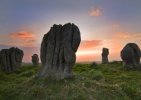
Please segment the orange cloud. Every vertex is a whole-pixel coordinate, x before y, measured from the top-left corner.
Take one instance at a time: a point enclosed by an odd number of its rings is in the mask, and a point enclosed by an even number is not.
[[[97,17],[102,15],[102,12],[100,8],[92,8],[89,15],[92,16]]]
[[[30,47],[36,44],[37,38],[33,33],[24,31],[19,31],[21,32],[10,33],[9,36],[11,40],[10,44],[9,42],[10,45],[21,46],[29,46]]]
[[[22,32],[12,33],[10,33],[10,37],[15,38],[23,39],[30,38],[35,38],[35,37],[32,33],[24,31],[20,31]]]
[[[96,47],[100,46],[102,41],[103,40],[95,40],[87,41],[89,40],[85,40],[81,42],[79,49],[79,51],[90,50],[94,49]]]

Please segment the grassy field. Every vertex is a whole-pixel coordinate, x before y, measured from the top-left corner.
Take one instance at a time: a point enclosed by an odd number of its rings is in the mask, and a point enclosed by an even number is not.
[[[139,71],[129,71],[123,70],[121,62],[111,62],[113,63],[105,64],[99,64],[95,66],[91,66],[90,64],[76,64],[73,68],[74,78],[70,80],[55,81],[51,81],[47,79],[43,80],[35,78],[35,76],[38,71],[41,67],[40,66],[26,65],[25,65],[17,71],[11,74],[6,74],[2,72],[0,72],[0,100],[141,100],[141,72]]]

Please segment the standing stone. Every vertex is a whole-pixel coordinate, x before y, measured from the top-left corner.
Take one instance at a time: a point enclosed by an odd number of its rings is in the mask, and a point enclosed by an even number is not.
[[[39,72],[38,76],[44,78],[48,77],[49,78],[53,79],[58,80],[66,78],[71,78],[72,76],[72,68],[75,63],[76,59],[76,54],[75,54],[79,46],[81,40],[80,33],[80,32],[77,26],[73,24],[69,23],[62,26],[63,25],[53,25],[48,33],[44,35],[42,42],[41,47],[40,55],[42,64],[43,65],[43,69]]]
[[[140,69],[140,63],[141,51],[137,44],[133,43],[129,43],[122,49],[121,53],[121,57],[123,61],[124,67],[128,69]]]
[[[17,48],[11,47],[13,48],[7,49],[2,49],[0,52],[0,60],[1,70],[5,71],[6,72],[12,72],[16,70],[17,68],[21,66],[23,55],[24,55],[22,50],[21,50]]]
[[[39,58],[37,54],[33,54],[32,59],[33,66],[34,65],[38,65],[39,63]]]
[[[91,65],[92,68],[97,68],[97,63],[95,62],[94,61]]]
[[[102,57],[102,62],[103,64],[108,63],[108,61],[109,49],[107,48],[103,48],[102,51],[102,55],[101,53]]]

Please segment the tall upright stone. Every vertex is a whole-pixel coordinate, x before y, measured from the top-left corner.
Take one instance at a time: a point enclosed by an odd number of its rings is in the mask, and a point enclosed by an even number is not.
[[[38,65],[39,63],[39,58],[37,54],[33,54],[32,59],[33,66],[34,65]]]
[[[48,33],[44,35],[41,45],[41,49],[40,54],[41,60],[43,67],[39,73],[38,76],[44,78],[48,77],[49,78],[53,79],[58,80],[66,78],[71,78],[72,76],[72,68],[75,63],[76,59],[76,54],[75,54],[79,46],[81,40],[80,33],[80,32],[77,26],[73,24],[69,23],[62,26],[63,25],[53,25]]]
[[[102,63],[104,64],[110,62],[108,61],[109,49],[107,48],[103,48],[102,51],[102,55],[101,53],[102,57]]]
[[[0,52],[0,62],[1,70],[5,71],[6,72],[12,72],[16,70],[17,68],[21,66],[22,60],[24,54],[23,51],[17,48],[11,47],[13,48],[7,49],[2,49]]]
[[[141,69],[140,63],[141,51],[137,44],[135,43],[129,43],[127,44],[126,44],[124,48],[122,50],[120,56],[121,54],[121,58],[123,61],[124,67],[128,69]]]

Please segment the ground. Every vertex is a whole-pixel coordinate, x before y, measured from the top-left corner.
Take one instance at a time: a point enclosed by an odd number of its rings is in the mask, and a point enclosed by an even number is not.
[[[90,65],[92,64],[77,64],[73,67],[73,71],[74,75],[73,79],[67,80],[55,81],[47,79],[38,79],[36,76],[37,72],[40,70],[41,66],[34,66],[30,64],[27,64],[23,66],[15,72],[10,74],[6,73],[0,72],[0,100],[141,100],[141,71],[138,71],[124,70],[121,62],[112,62],[108,64],[100,64],[93,66]]]

